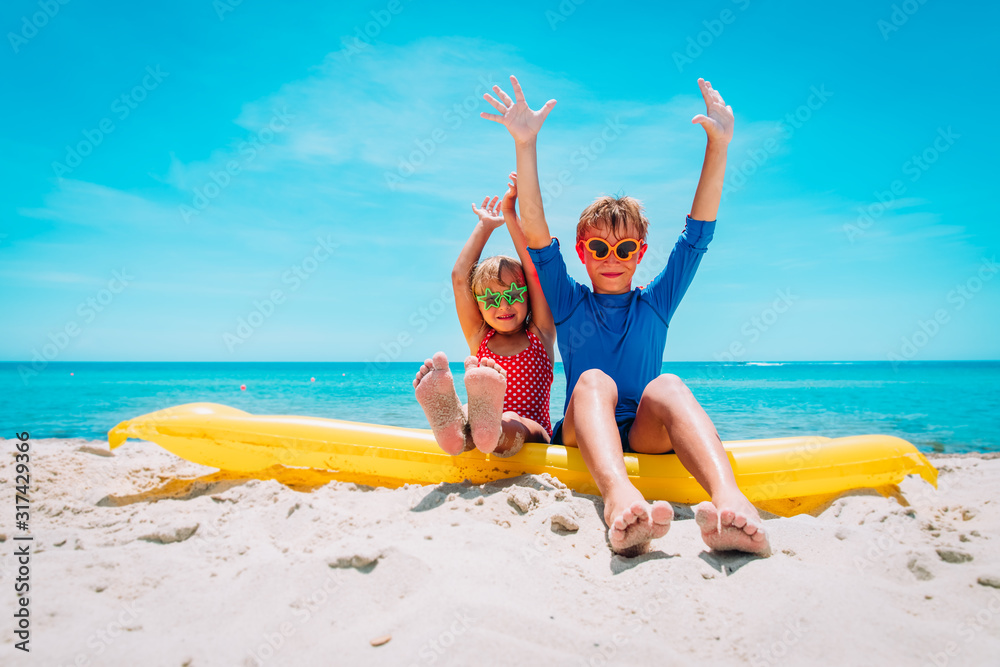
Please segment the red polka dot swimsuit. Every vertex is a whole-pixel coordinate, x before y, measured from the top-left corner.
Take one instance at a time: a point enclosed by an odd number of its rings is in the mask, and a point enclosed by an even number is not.
[[[553,365],[540,339],[530,331],[526,331],[530,342],[526,349],[513,356],[500,356],[488,349],[488,343],[496,331],[491,329],[481,343],[477,353],[477,359],[491,358],[506,371],[506,387],[503,409],[533,420],[542,426],[551,438],[552,432],[549,407],[550,403],[550,391],[553,380]]]

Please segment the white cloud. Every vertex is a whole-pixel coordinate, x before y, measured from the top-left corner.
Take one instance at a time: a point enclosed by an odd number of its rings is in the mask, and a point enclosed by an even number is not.
[[[144,197],[95,183],[70,179],[57,179],[57,187],[47,196],[44,208],[28,209],[19,209],[18,213],[25,217],[85,226],[107,231],[111,231],[121,227],[173,226],[178,220],[177,210]]]

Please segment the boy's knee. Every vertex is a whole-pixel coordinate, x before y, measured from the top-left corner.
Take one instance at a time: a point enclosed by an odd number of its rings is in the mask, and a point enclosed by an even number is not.
[[[609,390],[617,392],[617,385],[611,377],[599,369],[589,369],[581,374],[577,383],[577,388],[595,389],[605,391]]]
[[[580,379],[576,381],[577,386],[582,385],[586,387],[607,387],[618,388],[611,376],[598,368],[592,368],[580,374]]]
[[[655,392],[656,395],[665,397],[687,395],[690,391],[684,382],[677,376],[673,374],[661,374],[647,385],[644,394],[651,391]]]

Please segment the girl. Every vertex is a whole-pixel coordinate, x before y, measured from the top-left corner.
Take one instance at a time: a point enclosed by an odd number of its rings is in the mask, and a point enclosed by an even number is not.
[[[469,403],[463,407],[458,398],[445,353],[439,352],[425,362],[413,381],[417,399],[423,408],[439,446],[453,456],[476,447],[483,452],[507,457],[518,452],[525,441],[550,442],[549,394],[553,378],[553,354],[555,327],[515,212],[517,174],[511,173],[507,192],[498,208],[498,197],[483,199],[482,208],[471,205],[479,221],[457,259],[452,275],[458,317],[471,354],[465,361],[465,382]],[[504,255],[477,261],[492,232],[506,222],[520,262]]]

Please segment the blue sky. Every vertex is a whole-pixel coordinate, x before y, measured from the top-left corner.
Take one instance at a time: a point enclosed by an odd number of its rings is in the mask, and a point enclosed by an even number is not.
[[[652,224],[643,279],[660,270],[690,208],[705,148],[704,131],[689,119],[705,110],[695,81],[705,76],[735,110],[736,124],[716,238],[670,328],[666,360],[1000,359],[1000,280],[992,260],[1000,249],[995,190],[997,135],[990,113],[996,105],[996,6],[983,3],[974,12],[941,2],[819,4],[740,2],[620,5],[595,0],[533,3],[422,3],[418,0],[345,3],[212,2],[59,4],[6,2],[0,15],[6,36],[0,72],[8,98],[1,111],[0,258],[4,320],[0,330],[0,359],[113,360],[421,360],[439,348],[458,358],[467,353],[450,298],[450,267],[475,222],[469,203],[502,191],[515,156],[505,129],[478,117],[487,85],[518,75],[532,107],[559,99],[539,138],[541,180],[552,234],[571,240],[578,214],[598,194],[629,194],[643,201]],[[500,229],[485,253],[513,252],[508,236]],[[583,265],[569,260],[573,277],[585,282]]]

